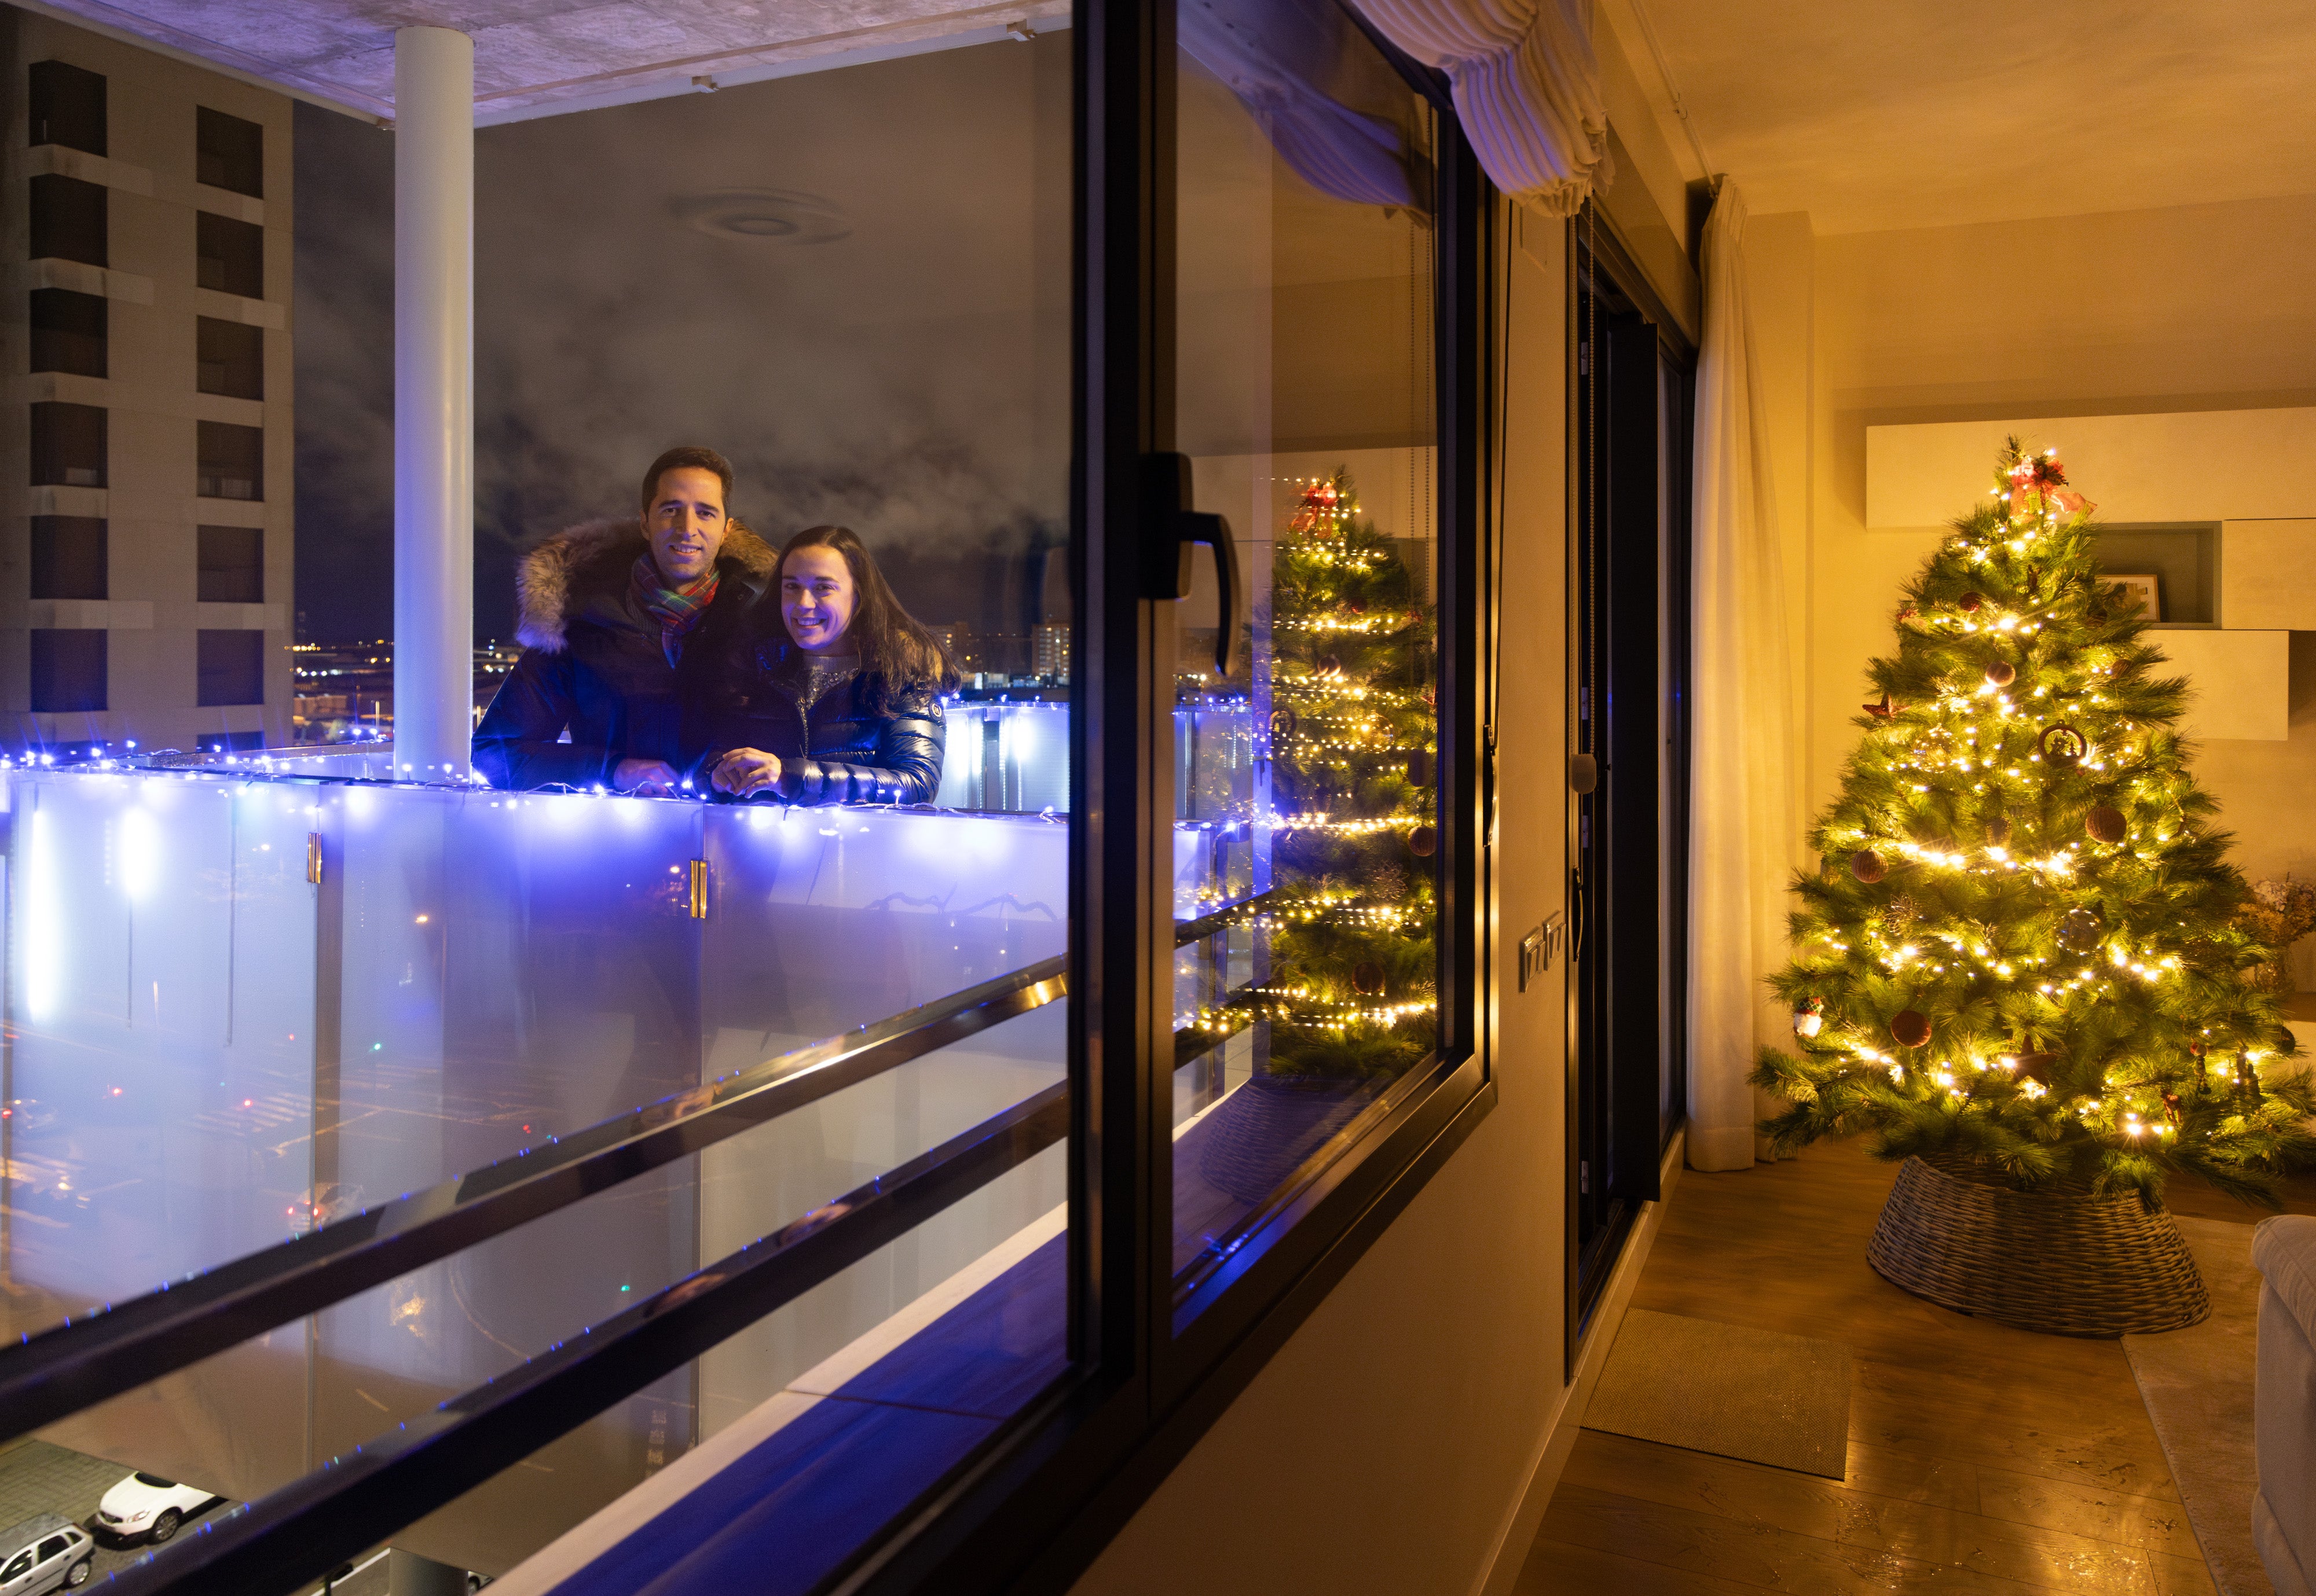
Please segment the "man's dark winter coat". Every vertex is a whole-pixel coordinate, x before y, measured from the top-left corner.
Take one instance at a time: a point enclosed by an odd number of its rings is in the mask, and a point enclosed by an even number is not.
[[[717,562],[721,578],[717,597],[687,636],[677,665],[666,662],[658,621],[637,606],[631,594],[631,567],[648,547],[638,519],[590,522],[549,537],[525,555],[517,572],[518,637],[526,650],[487,709],[473,740],[473,764],[497,788],[608,785],[623,758],[659,759],[681,767],[680,703],[704,691],[707,678],[745,627],[745,616],[776,566],[777,553],[736,520],[728,528]]]

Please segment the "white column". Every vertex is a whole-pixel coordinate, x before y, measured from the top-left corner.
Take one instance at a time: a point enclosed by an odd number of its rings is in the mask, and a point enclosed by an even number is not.
[[[396,33],[395,755],[397,774],[411,779],[452,779],[468,771],[472,721],[473,425],[472,412],[473,41],[464,33],[433,27],[406,27]]]

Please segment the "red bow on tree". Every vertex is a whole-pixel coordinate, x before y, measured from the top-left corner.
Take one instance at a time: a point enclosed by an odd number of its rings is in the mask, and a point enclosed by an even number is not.
[[[2063,466],[2052,453],[2040,456],[2026,456],[2008,469],[2007,475],[2011,486],[2011,501],[2015,510],[2029,493],[2040,496],[2048,503],[2071,515],[2093,508],[2080,495],[2067,488]]]
[[[1289,519],[1290,529],[1299,532],[1318,531],[1323,533],[1333,530],[1341,519],[1339,506],[1341,495],[1332,482],[1322,481],[1309,487],[1300,495],[1299,509]]]

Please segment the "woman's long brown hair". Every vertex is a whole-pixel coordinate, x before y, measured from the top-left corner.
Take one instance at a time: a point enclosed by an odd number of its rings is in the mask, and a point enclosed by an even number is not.
[[[794,551],[815,546],[834,549],[845,559],[855,586],[855,611],[846,633],[860,659],[860,674],[873,714],[889,714],[896,698],[912,686],[928,685],[941,692],[956,688],[961,678],[938,640],[899,603],[860,536],[848,527],[824,524],[794,534],[783,545],[765,598],[773,604],[783,645],[794,647],[779,610],[782,574],[787,558]]]

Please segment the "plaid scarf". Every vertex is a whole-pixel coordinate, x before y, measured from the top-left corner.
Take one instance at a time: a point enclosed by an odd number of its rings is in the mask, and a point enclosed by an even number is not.
[[[694,582],[680,589],[667,589],[649,552],[638,556],[631,571],[631,590],[636,601],[660,624],[663,650],[671,667],[678,663],[685,637],[702,617],[717,594],[720,572],[714,567]]]

